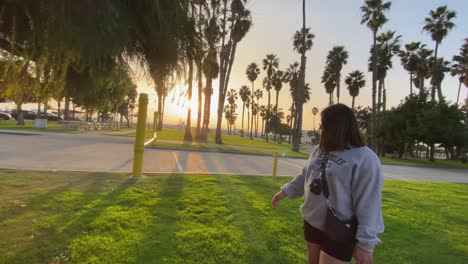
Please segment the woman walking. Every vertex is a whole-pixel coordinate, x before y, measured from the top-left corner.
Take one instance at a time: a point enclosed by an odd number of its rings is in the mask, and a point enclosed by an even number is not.
[[[305,200],[300,209],[304,219],[304,236],[306,243],[308,263],[313,264],[349,263],[354,255],[357,264],[373,264],[373,249],[380,241],[376,235],[383,232],[384,228],[381,206],[381,202],[383,178],[380,161],[373,151],[366,146],[358,128],[356,119],[351,109],[343,104],[335,104],[323,110],[321,116],[321,136],[319,145],[311,154],[305,167],[293,180],[283,186],[280,191],[273,197],[272,204],[275,208],[284,197],[297,198],[304,196]]]

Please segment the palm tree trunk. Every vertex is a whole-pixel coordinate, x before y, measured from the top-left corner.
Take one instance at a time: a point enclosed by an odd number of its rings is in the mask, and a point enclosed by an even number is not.
[[[387,100],[385,84],[385,79],[384,79],[382,84],[383,88],[383,100],[382,98],[383,103],[382,108],[384,113],[386,110],[386,102]]]
[[[425,93],[424,88],[424,76],[420,76],[420,82],[419,80],[420,86],[420,90],[419,92],[421,98],[424,94]]]
[[[252,100],[251,105],[252,113],[253,115],[254,105],[254,82],[252,82],[252,90],[251,94],[252,96]],[[253,137],[253,125],[254,119],[252,115],[252,117],[250,127],[250,138],[252,141]]]
[[[38,101],[37,112],[38,116],[42,115],[41,114],[41,104],[40,100]]]
[[[267,123],[268,121],[268,117],[270,117],[271,113],[271,106],[270,108],[271,97],[270,90],[268,90],[268,97],[267,114],[267,119],[265,121],[265,139],[267,143],[269,140],[268,133],[269,135],[269,124]]]
[[[329,93],[329,105],[332,105],[332,101],[333,101],[332,97],[332,93]]]
[[[188,83],[189,81],[188,88],[188,102],[189,102],[188,106],[186,124],[185,132],[184,137],[184,141],[188,141],[191,142],[192,140],[191,127],[191,112],[192,110],[190,105],[192,98],[193,78],[193,70],[194,64],[193,66],[193,61],[190,57],[189,66],[189,70]]]
[[[157,106],[159,115],[158,116],[158,122],[157,131],[161,131],[162,127],[161,123],[162,119],[162,107],[163,109],[162,100],[162,94],[158,93],[157,98],[158,96],[158,102]],[[146,120],[145,121],[146,123]]]
[[[256,118],[255,133],[255,137],[258,137],[258,130],[259,116],[258,112],[257,111]]]
[[[241,134],[243,138],[243,136],[244,132],[245,134],[244,127],[244,118],[245,106],[245,102],[243,102],[242,117],[242,129],[243,133]]]
[[[373,32],[373,51],[372,58],[373,56],[372,63],[372,114],[371,119],[370,144],[371,148],[375,151],[376,151],[376,136],[375,132],[376,124],[376,101],[377,79],[377,58],[378,60],[377,53],[378,55],[377,50],[378,48],[376,44],[377,30]]]
[[[275,117],[279,116],[278,115],[278,107],[279,95],[279,91],[276,91],[276,96],[275,111]],[[276,137],[277,135],[275,131],[274,136],[274,141],[276,141]]]
[[[201,129],[202,119],[203,99],[203,86],[202,67],[201,62],[197,62],[198,74],[197,72],[198,84],[198,101],[197,108],[198,106],[197,119],[197,123],[195,139],[200,141],[201,137]]]
[[[410,72],[410,93],[412,96],[413,92],[413,80],[412,82],[413,76],[413,72]]]
[[[355,96],[352,96],[352,110],[356,109],[355,108]]]
[[[205,99],[204,111],[203,122],[203,126],[201,136],[201,140],[205,141],[208,139],[209,125],[210,118],[211,96],[212,84],[212,80],[211,78],[207,78],[206,82]]]
[[[438,42],[436,41],[435,51],[434,56],[434,64],[432,72],[432,79],[434,79],[438,62],[437,60],[438,46]],[[436,85],[434,84],[432,85],[431,94],[431,99],[433,102],[435,101]],[[439,96],[440,98],[440,95]]]
[[[250,109],[251,108],[247,107],[248,113],[247,129],[247,135],[249,135],[251,130],[250,123]]]
[[[377,105],[377,118],[380,114],[382,105],[382,91],[383,81],[381,78],[378,82],[378,88]],[[378,123],[378,120],[377,121]]]
[[[340,103],[340,75],[338,72],[337,77],[337,92],[336,90],[337,94],[337,103]]]
[[[461,89],[462,80],[460,77],[459,82],[459,84],[457,96],[456,104],[457,106],[459,102],[459,98]]]

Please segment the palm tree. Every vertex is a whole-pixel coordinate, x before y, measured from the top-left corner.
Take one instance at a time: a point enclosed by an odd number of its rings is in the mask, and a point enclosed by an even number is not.
[[[415,72],[417,68],[417,52],[420,48],[424,48],[426,44],[421,44],[421,42],[410,42],[412,43],[405,44],[405,51],[401,50],[398,55],[400,56],[401,63],[404,68],[404,69],[408,71],[410,75],[410,94],[413,94],[413,75]]]
[[[268,112],[271,113],[271,95],[270,91],[273,85],[272,82],[272,77],[274,73],[279,66],[279,60],[275,54],[267,54],[265,59],[263,59],[263,70],[266,71],[266,76],[263,81],[263,87],[267,90],[268,94],[268,101],[267,105],[268,109]],[[266,137],[265,138],[268,143],[268,127],[267,125],[265,133]]]
[[[348,54],[349,53],[345,50],[344,46],[335,46],[329,53],[327,56],[327,64],[333,72],[333,76],[337,79],[335,81],[336,85],[337,95],[337,103],[339,103],[340,95],[340,87],[341,71],[343,67],[343,65],[347,64]]]
[[[459,82],[456,104],[458,105],[459,101],[460,92],[462,83],[467,87],[468,87],[468,38],[465,38],[465,41],[460,50],[460,54],[458,55],[453,56],[453,63],[451,71],[452,76],[458,76]]]
[[[223,112],[223,106],[225,99],[231,73],[236,53],[238,43],[244,38],[250,29],[252,22],[250,11],[245,8],[243,1],[235,0],[231,2],[230,17],[226,18],[228,0],[223,0],[223,14],[220,28],[222,37],[219,62],[220,60],[220,78],[219,85],[218,108],[218,116],[216,129],[215,142],[222,145],[221,127]],[[227,31],[228,27],[230,29],[229,41],[226,42]],[[231,22],[229,26],[227,24],[227,22]],[[220,1],[211,1],[215,3]]]
[[[391,2],[384,2],[381,0],[366,0],[364,5],[361,8],[362,16],[361,20],[361,24],[365,24],[371,30],[373,34],[373,39],[372,70],[372,115],[370,136],[371,140],[370,145],[372,149],[376,150],[376,136],[375,131],[376,123],[376,103],[377,81],[377,63],[378,57],[377,42],[377,35],[378,31],[388,20],[384,13],[388,11],[391,6]]]
[[[265,134],[264,133],[265,122],[266,118],[267,108],[265,105],[261,105],[259,109],[260,116],[262,120],[262,126],[261,135]]]
[[[256,104],[258,108],[259,106],[259,101],[263,96],[263,91],[261,89],[257,89],[254,93],[254,96],[256,100]],[[259,123],[258,114],[257,115],[256,122],[257,123],[255,127],[256,127],[255,132],[255,137],[258,137],[258,121]],[[257,110],[257,113],[259,112],[259,110]]]
[[[243,103],[242,114],[242,131],[244,131],[244,114],[246,101],[247,101],[251,94],[251,93],[248,87],[248,86],[243,85],[245,86],[240,87],[239,94]],[[243,134],[242,135],[243,137]]]
[[[416,63],[416,72],[415,70],[416,77],[412,78],[415,85],[419,90],[419,94],[422,98],[425,92],[425,79],[429,78],[431,72],[430,70],[429,59],[434,51],[427,49],[422,46],[421,46],[417,52]]]
[[[393,67],[392,60],[394,54],[398,54],[400,51],[400,47],[399,42],[401,35],[395,36],[396,31],[388,31],[381,34],[377,37],[378,60],[377,64],[378,88],[377,112],[377,116],[380,115],[381,108],[386,105],[386,90],[384,89],[385,85],[385,79],[387,75],[387,71]],[[372,59],[370,59],[369,70],[373,69],[372,68]],[[384,99],[382,104],[382,94]]]
[[[297,114],[296,126],[294,128],[292,133],[293,135],[292,150],[299,153],[299,146],[301,142],[302,132],[303,103],[305,103],[306,87],[305,81],[306,65],[306,52],[312,48],[313,44],[314,34],[310,33],[310,28],[306,28],[305,23],[305,0],[303,0],[302,12],[302,16],[303,20],[302,27],[300,31],[296,31],[293,38],[293,44],[294,50],[298,52],[301,56],[300,70],[299,75],[297,86],[297,97],[294,98],[295,103],[295,107]]]
[[[246,70],[246,74],[249,80],[252,84],[252,88],[251,93],[253,96],[254,92],[254,83],[260,73],[260,71],[259,66],[255,63],[253,62],[248,65]],[[250,134],[250,139],[253,139],[252,132]],[[253,108],[253,103],[252,106]],[[252,124],[251,125],[252,127]]]
[[[336,82],[337,78],[334,75],[334,73],[331,68],[327,65],[326,65],[321,81],[324,85],[327,94],[328,92],[329,96],[329,105],[332,105],[333,103],[333,94],[334,90],[337,85]]]
[[[284,80],[283,74],[284,75],[283,71],[279,70],[275,72],[272,78],[272,84],[276,92],[276,99],[275,106],[277,110],[278,105],[279,95],[280,91],[281,91]]]
[[[446,73],[450,72],[451,68],[450,67],[450,61],[445,60],[443,57],[438,58],[436,62],[435,57],[431,57],[429,60],[429,64],[434,71],[435,68],[436,72],[431,74],[432,78],[431,79],[431,85],[437,89],[437,90],[441,90],[441,85]],[[438,66],[434,68],[433,65],[437,63]]]
[[[213,79],[218,78],[219,72],[219,66],[217,58],[217,53],[215,45],[219,38],[218,25],[217,27],[216,17],[212,17],[209,22],[205,30],[205,36],[207,41],[209,45],[208,53],[204,60],[203,65],[203,73],[205,77],[206,81],[206,86],[204,90],[205,100],[204,106],[203,123],[201,135],[200,140],[206,141],[208,137],[209,124],[210,118],[211,101],[211,97],[213,93],[213,89],[212,85]]]
[[[359,95],[359,90],[363,87],[365,86],[365,80],[364,73],[360,71],[356,70],[352,72],[346,77],[345,82],[349,91],[350,96],[352,96],[352,108],[354,111],[355,105],[355,97]]]
[[[437,55],[438,57],[438,47],[442,40],[447,36],[449,31],[455,27],[455,24],[451,20],[456,17],[456,12],[448,10],[447,5],[438,7],[435,11],[431,10],[428,17],[425,18],[425,24],[422,30],[428,32],[431,36],[432,40],[436,42],[434,57],[436,62],[438,62]],[[432,101],[435,101],[435,92],[436,88],[433,84],[431,92],[431,97]],[[434,75],[437,72],[436,67],[438,67],[437,63],[431,66],[433,66],[432,74],[433,73],[432,78],[435,78]],[[438,93],[439,100],[441,103],[444,99],[439,86]]]
[[[314,117],[313,120],[313,124],[314,132],[316,131],[315,126],[315,117],[318,113],[319,111],[317,107],[313,107],[312,109],[312,113]]]

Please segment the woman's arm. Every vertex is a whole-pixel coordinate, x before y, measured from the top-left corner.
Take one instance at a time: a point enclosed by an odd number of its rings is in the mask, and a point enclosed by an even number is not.
[[[377,236],[378,233],[382,233],[384,228],[383,223],[381,204],[382,195],[383,175],[379,159],[370,149],[369,152],[365,154],[361,164],[357,164],[357,168],[353,176],[352,187],[352,196],[354,213],[358,221],[358,227],[356,237],[358,247],[367,251],[372,252],[376,244],[380,242]]]

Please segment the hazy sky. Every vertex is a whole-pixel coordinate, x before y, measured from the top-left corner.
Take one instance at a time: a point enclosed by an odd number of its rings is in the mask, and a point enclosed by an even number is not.
[[[342,75],[346,76],[349,72],[356,69],[366,72],[366,86],[360,91],[360,95],[356,99],[356,105],[371,105],[371,74],[367,72],[367,66],[372,36],[370,30],[364,25],[360,24],[361,15],[360,8],[364,1],[360,0],[307,0],[306,5],[306,21],[307,25],[315,35],[313,48],[307,55],[307,65],[306,80],[312,87],[312,99],[304,106],[304,129],[312,129],[312,118],[311,109],[315,106],[321,109],[327,105],[328,97],[323,86],[320,81],[328,51],[335,45],[344,45],[349,53],[348,64],[342,69]],[[247,6],[252,11],[253,21],[253,27],[243,41],[239,44],[229,87],[238,90],[241,85],[250,85],[245,74],[246,66],[251,62],[255,62],[260,65],[263,58],[269,53],[277,54],[280,60],[280,68],[284,70],[290,63],[301,60],[299,55],[292,50],[292,37],[294,33],[301,25],[301,0],[249,0]],[[464,38],[468,37],[468,0],[393,0],[391,9],[388,14],[389,22],[383,27],[382,31],[395,30],[402,36],[402,44],[414,41],[420,41],[433,50],[435,44],[428,34],[422,31],[424,20],[430,10],[445,4],[452,10],[458,12],[455,21],[456,26],[443,41],[439,49],[439,55],[451,60],[452,56],[458,53]],[[389,71],[386,80],[388,106],[397,105],[403,98],[409,94],[409,74],[402,68],[399,58],[395,57],[393,63],[393,69]],[[443,93],[449,101],[455,101],[459,82],[448,74],[442,85]],[[287,84],[280,93],[280,107],[287,111],[292,103]],[[341,92],[341,102],[350,105],[351,100],[342,77]],[[257,88],[261,88],[261,81],[265,75],[263,70],[256,83]],[[181,108],[169,103],[167,113]],[[236,128],[240,128],[240,114],[242,103],[239,98],[239,116]],[[466,88],[462,88],[461,99],[466,96]],[[265,90],[263,101],[267,100]],[[217,92],[214,96],[217,102]]]

